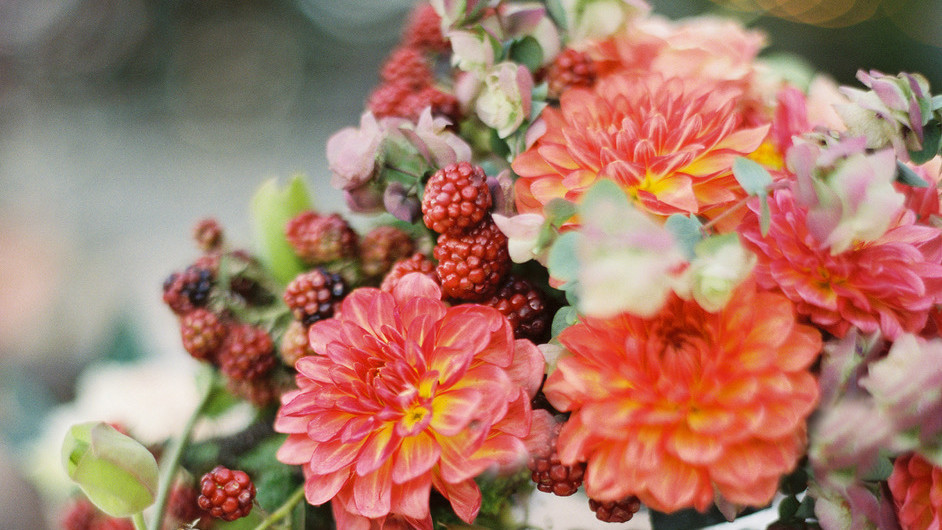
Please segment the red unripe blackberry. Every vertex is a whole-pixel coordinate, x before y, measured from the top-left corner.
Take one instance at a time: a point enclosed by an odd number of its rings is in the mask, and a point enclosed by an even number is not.
[[[443,36],[441,29],[441,19],[430,3],[425,2],[417,5],[411,13],[402,38],[403,44],[432,52],[445,53],[450,52],[450,44]]]
[[[549,447],[545,448],[542,452],[531,455],[528,464],[531,474],[531,478],[539,490],[548,493],[552,493],[558,496],[569,496],[575,493],[581,485],[583,481],[586,465],[582,462],[569,466],[562,464],[558,458],[556,443],[563,423],[557,423],[554,428]]]
[[[232,521],[248,515],[251,511],[256,493],[255,487],[251,479],[245,472],[237,470],[231,470],[222,466],[216,466],[213,470],[202,476],[200,483],[200,495],[198,499],[198,506],[213,516],[228,521]]]
[[[641,506],[640,500],[634,496],[629,496],[619,501],[598,501],[594,499],[589,499],[589,506],[591,510],[595,512],[598,519],[604,522],[619,523],[623,523],[632,519],[633,515],[639,511]]]
[[[215,218],[207,218],[201,220],[196,223],[193,229],[193,237],[198,247],[205,252],[209,252],[217,250],[221,247],[223,240],[223,232],[221,227]]]
[[[421,273],[426,275],[433,279],[436,283],[440,283],[436,269],[436,264],[424,254],[420,253],[415,253],[411,257],[397,261],[386,275],[380,285],[380,289],[387,292],[391,292],[400,279],[407,274],[415,272]]]
[[[281,389],[271,377],[262,377],[249,380],[240,380],[228,379],[226,382],[226,388],[230,393],[247,401],[257,407],[262,408],[274,402],[280,397]]]
[[[541,343],[550,327],[552,316],[547,306],[546,295],[529,281],[522,277],[510,276],[491,298],[483,303],[496,309],[506,316],[512,326],[515,338],[524,338]]]
[[[173,312],[179,315],[184,315],[196,307],[205,306],[209,299],[209,295],[213,286],[214,278],[213,270],[195,266],[189,266],[184,271],[172,273],[165,281],[163,285],[163,299]]]
[[[198,501],[200,491],[191,485],[180,482],[173,486],[170,493],[167,506],[167,514],[173,521],[181,523],[189,523],[210,515],[199,506]]]
[[[308,336],[307,327],[298,320],[293,320],[287,327],[282,337],[279,350],[283,361],[286,365],[293,367],[298,360],[303,357],[316,354],[310,346]]]
[[[340,275],[318,268],[298,275],[288,284],[283,295],[283,300],[292,311],[295,318],[307,327],[315,322],[332,317],[347,292],[346,284]]]
[[[457,237],[446,234],[441,234],[433,251],[434,256],[438,261],[437,271],[445,295],[459,300],[478,301],[491,297],[503,281],[511,266],[511,262],[507,248],[507,239],[490,217],[466,234]]]
[[[427,60],[423,52],[417,48],[411,47],[400,47],[392,51],[381,67],[380,76],[385,83],[402,83],[416,89],[432,84],[433,76]]]
[[[597,74],[595,66],[591,58],[586,54],[571,48],[565,48],[554,60],[547,70],[546,74],[549,96],[557,98],[568,89],[578,87],[591,87],[595,82]]]
[[[381,278],[393,265],[397,261],[411,256],[416,248],[409,234],[393,226],[384,225],[375,228],[369,232],[361,239],[360,250],[360,265],[365,276],[372,278]]]
[[[373,90],[368,98],[367,107],[374,114],[377,119],[387,117],[404,117],[408,118],[404,110],[404,103],[407,97],[413,92],[413,88],[405,83],[382,83]]]
[[[482,222],[492,206],[492,199],[484,170],[467,162],[459,162],[440,169],[431,176],[426,184],[421,205],[423,214],[423,221],[428,228],[436,232],[453,236],[464,234]]]
[[[268,373],[275,364],[274,347],[272,339],[268,332],[258,327],[245,323],[238,323],[230,326],[229,331],[218,354],[217,359],[221,372],[229,378],[239,381],[257,379]]]
[[[89,530],[135,530],[133,522],[127,518],[118,518],[105,515],[95,521],[94,521]]]
[[[204,308],[197,308],[184,315],[180,321],[180,327],[182,342],[185,349],[192,357],[202,361],[213,362],[227,334],[227,325],[218,315]]]
[[[432,116],[446,118],[453,126],[461,120],[461,109],[459,101],[455,95],[441,90],[430,84],[413,91],[404,101],[402,107],[403,116],[415,121],[420,117],[425,108],[430,106]]]
[[[356,257],[358,248],[358,236],[344,219],[339,214],[333,214],[326,216],[310,215],[314,212],[305,212],[291,219],[286,226],[285,232],[287,240],[299,257],[305,262],[312,265],[321,264]]]
[[[65,509],[61,517],[61,526],[63,530],[89,530],[100,513],[95,506],[85,497],[80,497],[71,502]]]

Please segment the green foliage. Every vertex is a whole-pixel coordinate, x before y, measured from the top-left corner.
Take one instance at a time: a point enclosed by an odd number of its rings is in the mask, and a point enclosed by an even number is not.
[[[934,157],[939,154],[942,143],[942,123],[937,119],[932,119],[923,127],[923,142],[922,149],[918,151],[909,151],[910,157],[913,163],[919,165],[929,161]]]
[[[738,157],[734,160],[733,167],[733,174],[739,184],[748,194],[756,196],[765,195],[769,187],[773,182],[772,178],[768,171],[760,164],[752,160],[742,157]]]
[[[551,248],[548,254],[547,263],[547,267],[551,276],[563,282],[570,282],[576,279],[579,269],[579,264],[577,256],[577,247],[580,236],[578,232],[571,231],[560,235]]]
[[[256,500],[262,508],[270,512],[275,510],[284,503],[302,482],[295,466],[289,466],[278,461],[275,455],[278,449],[282,444],[287,435],[277,434],[262,441],[239,458],[240,467],[253,478],[257,492]]]
[[[298,214],[313,207],[310,194],[302,177],[295,175],[284,189],[278,187],[277,179],[271,179],[262,184],[255,193],[251,201],[250,210],[257,257],[276,279],[284,285],[305,269],[304,264],[294,252],[287,240],[284,233],[285,226],[289,220]]]
[[[670,231],[684,252],[685,257],[689,260],[694,258],[696,245],[703,239],[702,224],[696,216],[689,216],[681,214],[674,214],[669,216],[665,223],[665,227]]]
[[[514,39],[509,43],[508,56],[510,60],[526,66],[532,72],[539,70],[543,60],[543,50],[539,43],[534,37],[528,35],[520,39]]]
[[[928,183],[907,165],[903,162],[897,159],[896,166],[897,170],[895,180],[900,183],[914,187],[921,188],[928,187]]]

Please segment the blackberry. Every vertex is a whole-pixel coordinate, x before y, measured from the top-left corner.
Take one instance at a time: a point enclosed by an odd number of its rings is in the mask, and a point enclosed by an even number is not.
[[[558,458],[556,443],[563,423],[557,423],[554,429],[549,446],[543,452],[531,455],[528,464],[531,474],[531,478],[539,490],[559,496],[569,496],[575,493],[582,484],[586,467],[584,461],[573,465],[563,465]]]
[[[417,272],[425,274],[440,284],[435,263],[428,258],[425,254],[419,253],[415,253],[411,257],[397,261],[386,275],[379,288],[384,291],[391,292],[400,279],[407,274]]]
[[[591,510],[595,512],[598,519],[604,522],[619,523],[623,523],[632,519],[633,515],[639,511],[641,506],[640,500],[634,496],[629,496],[624,499],[617,501],[598,501],[594,499],[589,499],[589,506]]]
[[[71,502],[64,511],[61,520],[61,526],[63,530],[89,530],[92,526],[99,513],[96,507],[87,498],[81,497]]]
[[[382,80],[387,83],[401,83],[413,88],[419,88],[432,84],[432,72],[424,55],[421,50],[411,47],[401,47],[394,50],[387,58],[382,66],[380,74]]]
[[[538,289],[529,281],[522,277],[510,276],[491,298],[483,303],[496,309],[506,316],[514,331],[515,338],[526,338],[538,343],[542,342],[550,328],[552,316],[547,306],[547,300],[542,291]]]
[[[459,162],[440,169],[431,176],[426,184],[422,200],[423,221],[428,228],[441,234],[457,236],[465,233],[482,222],[492,205],[492,200],[485,173],[481,167],[465,162]]]
[[[200,220],[196,223],[193,229],[193,237],[199,248],[206,252],[210,252],[219,250],[223,242],[223,232],[221,227],[215,218],[208,218]]]
[[[430,3],[425,2],[417,5],[411,13],[402,38],[403,43],[407,46],[414,47],[431,52],[446,53],[450,52],[450,43],[444,37],[441,30],[441,19]]]
[[[218,315],[204,308],[197,308],[184,315],[180,320],[180,327],[182,342],[185,349],[190,355],[198,360],[213,362],[227,334],[227,325]]]
[[[367,107],[378,119],[386,117],[410,117],[406,115],[403,103],[406,99],[413,91],[412,87],[405,83],[400,82],[396,83],[382,83],[372,91],[368,99]]]
[[[311,349],[306,326],[299,321],[293,320],[286,329],[281,341],[279,352],[283,361],[288,366],[293,367],[299,359],[305,356],[313,355],[316,353]]]
[[[357,255],[358,247],[358,236],[344,219],[338,213],[325,216],[305,212],[290,220],[285,229],[286,237],[296,254],[306,263],[310,265],[323,264],[343,259],[353,258]]]
[[[182,315],[197,307],[206,306],[214,281],[214,273],[210,269],[191,265],[181,272],[172,273],[165,281],[163,285],[163,300],[175,314]]]
[[[202,476],[200,483],[200,494],[197,501],[200,508],[214,516],[229,522],[247,516],[251,511],[256,493],[256,489],[251,479],[245,472],[237,470],[231,470],[222,466],[216,466],[213,470]]]
[[[273,378],[267,377],[262,377],[249,380],[242,380],[228,379],[226,383],[226,388],[230,393],[243,399],[251,403],[258,408],[262,408],[276,401],[280,396],[280,388]]]
[[[370,278],[381,278],[393,265],[397,261],[413,254],[415,247],[413,240],[406,232],[390,225],[384,225],[373,229],[362,238],[360,248],[360,262],[363,273]]]
[[[443,91],[431,85],[427,85],[410,93],[403,102],[402,107],[403,116],[415,121],[419,118],[426,107],[431,107],[431,115],[445,118],[453,125],[459,123],[462,115],[460,104],[456,96],[448,92]]]
[[[485,299],[493,295],[510,269],[511,263],[507,248],[507,239],[489,216],[486,220],[466,234],[456,237],[445,234],[441,234],[433,251],[434,256],[438,261],[437,272],[445,295],[459,300],[476,301]]]
[[[321,268],[317,268],[297,276],[286,287],[283,298],[287,306],[291,309],[295,318],[307,327],[318,321],[331,317],[347,293],[347,288],[343,279],[339,274],[328,272]]]
[[[173,486],[170,493],[167,506],[167,514],[174,521],[181,523],[190,523],[210,515],[200,507],[198,503],[200,491],[188,484],[180,482]]]
[[[595,65],[589,56],[572,48],[566,48],[556,57],[551,65],[545,70],[549,96],[558,99],[562,93],[571,88],[580,87],[591,87],[595,82],[597,75]]]
[[[266,375],[275,364],[274,347],[272,339],[268,332],[258,327],[245,323],[239,323],[231,326],[217,357],[217,361],[223,374],[229,378],[240,381],[256,379]]]

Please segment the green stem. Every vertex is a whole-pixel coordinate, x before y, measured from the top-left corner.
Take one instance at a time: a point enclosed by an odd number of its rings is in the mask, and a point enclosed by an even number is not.
[[[163,462],[161,479],[157,499],[154,507],[155,511],[152,528],[156,530],[161,530],[165,510],[173,481],[180,464],[183,453],[189,442],[192,432],[215,389],[217,376],[216,372],[212,369],[210,378],[202,392],[198,405],[184,427],[182,432],[174,444],[166,458]]]
[[[304,497],[304,486],[303,484],[296,489],[296,490],[279,508],[265,519],[257,526],[256,525],[255,530],[263,530],[270,527],[275,523],[286,517]]]
[[[138,512],[132,516],[132,521],[134,525],[135,530],[147,530],[147,526],[143,516],[143,512]]]

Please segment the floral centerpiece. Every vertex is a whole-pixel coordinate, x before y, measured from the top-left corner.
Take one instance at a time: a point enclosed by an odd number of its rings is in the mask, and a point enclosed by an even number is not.
[[[343,191],[348,212],[369,219],[367,230],[356,231],[345,214],[316,209],[302,179],[262,185],[251,204],[256,240],[252,251],[230,246],[217,222],[204,219],[194,233],[203,254],[167,279],[162,298],[179,319],[183,347],[206,367],[202,403],[178,439],[146,449],[118,426],[101,423],[75,425],[62,448],[64,466],[89,498],[69,512],[68,528],[91,528],[92,521],[137,527],[380,528],[525,527],[527,496],[584,494],[599,521],[625,522],[643,508],[655,527],[698,527],[776,505],[776,528],[939,528],[942,523],[942,245],[939,187],[942,102],[920,74],[860,71],[858,87],[838,87],[825,76],[785,74],[759,57],[765,37],[728,19],[702,18],[673,21],[655,15],[642,0],[556,0],[538,2],[437,0],[416,5],[399,46],[388,55],[359,125],[338,131],[325,146],[335,186]],[[236,436],[189,441],[192,426],[239,402],[255,405],[254,421]]]

